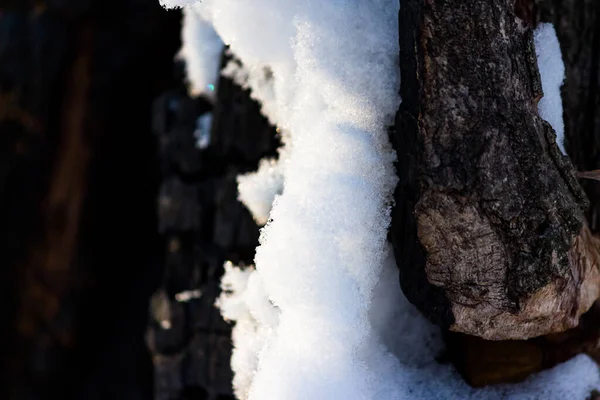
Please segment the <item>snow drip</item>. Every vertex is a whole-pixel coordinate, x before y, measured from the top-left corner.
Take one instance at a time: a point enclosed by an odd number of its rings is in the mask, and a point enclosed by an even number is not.
[[[443,345],[438,329],[423,318],[401,293],[395,260],[386,239],[394,186],[397,181],[393,166],[395,155],[388,141],[388,130],[399,104],[398,0],[203,0],[190,5],[211,24],[244,67],[229,65],[225,72],[251,89],[254,97],[262,103],[262,111],[282,131],[289,133],[284,159],[273,165],[265,160],[256,174],[239,178],[240,198],[246,203],[258,221],[264,222],[270,208],[269,220],[262,231],[255,259],[256,268],[238,268],[228,263],[222,283],[223,293],[217,303],[226,319],[236,322],[232,338],[235,347],[232,362],[236,397],[246,400],[312,400],[529,399],[584,400],[600,382],[598,368],[587,356],[581,356],[518,384],[471,389],[451,366],[436,362]],[[168,0],[168,5],[189,4],[190,0]]]

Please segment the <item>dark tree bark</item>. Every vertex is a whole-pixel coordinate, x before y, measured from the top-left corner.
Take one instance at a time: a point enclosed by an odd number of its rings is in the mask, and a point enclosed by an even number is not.
[[[403,287],[411,299],[441,325],[447,326],[453,322],[452,305],[444,289],[430,283],[425,266],[425,253],[417,235],[417,224],[411,213],[420,197],[419,164],[423,158],[423,146],[419,136],[419,118],[422,80],[432,73],[430,68],[420,76],[421,80],[414,79],[425,57],[436,59],[439,54],[420,34],[428,7],[443,2],[428,2],[406,1],[401,14],[401,34],[403,81],[403,99],[413,99],[405,105],[398,117],[400,135],[407,129],[412,133],[396,142],[399,153],[399,172],[407,174],[408,178],[401,181],[397,193],[406,199],[394,212],[394,228],[392,234],[398,252],[410,257],[399,260],[402,278],[413,284],[404,283]],[[554,23],[560,41],[566,69],[566,78],[562,93],[564,109],[566,147],[571,161],[580,172],[600,168],[597,155],[600,151],[598,136],[600,108],[598,101],[598,90],[600,27],[600,3],[595,1],[559,0],[519,0],[514,2],[514,15],[531,28],[541,21]],[[469,383],[476,386],[504,382],[514,382],[564,361],[580,353],[586,353],[600,361],[600,333],[596,322],[599,314],[597,306],[579,320],[579,327],[564,332],[523,341],[490,341],[468,335],[446,332],[447,355]],[[591,232],[595,234],[599,228],[600,185],[593,181],[582,181],[583,186],[591,204],[586,215]],[[571,247],[571,255],[577,254],[576,245],[583,245],[588,249],[580,253],[589,256],[588,261],[595,262],[596,240],[585,227]],[[581,288],[587,292],[590,303],[598,294],[594,278]],[[506,2],[504,11],[510,14],[511,4]],[[481,37],[477,36],[473,48],[479,45]],[[459,40],[450,44],[459,46],[463,42]],[[489,36],[499,32],[490,28]],[[462,78],[445,76],[450,81]],[[434,55],[420,57],[420,52]],[[404,51],[416,47],[417,52]],[[513,48],[522,51],[522,45]],[[511,72],[516,67],[511,62]],[[496,71],[500,77],[504,71]]]
[[[399,155],[398,169],[401,180],[397,192],[392,231],[403,289],[409,299],[443,328],[491,339],[524,339],[576,327],[581,314],[589,309],[598,294],[598,271],[595,265],[596,249],[582,220],[588,202],[576,179],[572,165],[560,152],[555,142],[553,129],[537,115],[537,102],[542,96],[531,28],[513,1],[407,1],[402,2],[400,17],[401,65],[403,102],[397,119],[398,131],[394,138]]]
[[[149,297],[160,280],[160,249],[156,223],[155,198],[158,185],[156,146],[150,127],[152,100],[172,82],[172,59],[179,46],[180,14],[165,11],[153,0],[118,1],[72,0],[25,1],[17,0],[0,5],[0,262],[1,266],[0,291],[3,322],[1,329],[2,399],[147,399],[152,397],[152,362],[144,341]]]
[[[571,160],[579,172],[600,169],[600,21],[600,2],[592,0],[537,0],[533,15],[540,21],[553,23],[558,34],[566,70],[566,77],[562,92],[564,111],[566,149]],[[587,213],[587,218],[591,230],[595,233],[600,232],[600,183],[584,179],[581,183],[591,203]]]

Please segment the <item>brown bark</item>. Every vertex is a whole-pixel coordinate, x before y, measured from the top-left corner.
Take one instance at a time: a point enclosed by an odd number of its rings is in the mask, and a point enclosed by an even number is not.
[[[69,76],[63,110],[62,121],[63,137],[57,152],[61,155],[57,160],[51,175],[49,188],[45,200],[44,225],[45,231],[40,242],[32,247],[32,253],[24,269],[26,274],[22,289],[18,323],[19,334],[22,338],[33,339],[42,325],[52,323],[60,309],[60,302],[72,281],[72,260],[75,255],[85,188],[90,149],[85,137],[85,126],[88,109],[87,99],[89,95],[91,51],[90,43],[91,33],[88,29],[82,31],[73,64]],[[62,334],[62,342],[69,342],[68,335]]]
[[[584,223],[583,213],[587,206],[587,200],[576,179],[572,164],[560,152],[555,142],[553,129],[537,115],[537,102],[542,95],[528,11],[521,2],[484,0],[421,1],[403,0],[400,13],[400,36],[403,103],[397,117],[397,130],[392,139],[399,154],[398,170],[401,181],[398,185],[391,232],[401,275],[401,283],[406,296],[433,320],[449,330],[496,340],[530,338],[575,327],[598,295],[597,250]]]

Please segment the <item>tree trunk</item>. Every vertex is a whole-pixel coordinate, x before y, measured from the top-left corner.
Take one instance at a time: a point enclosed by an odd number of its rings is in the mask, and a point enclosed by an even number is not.
[[[402,2],[400,14],[401,34],[402,105],[398,115],[395,142],[399,155],[398,169],[401,182],[397,189],[392,231],[403,289],[408,298],[427,315],[445,328],[489,339],[524,339],[576,327],[580,317],[598,297],[598,272],[594,265],[596,250],[582,219],[587,201],[575,177],[573,167],[556,146],[553,129],[537,115],[537,102],[542,96],[531,28],[519,15],[514,1],[407,1]]]
[[[522,124],[513,115],[529,114],[521,119],[538,119],[534,105],[539,97],[535,62],[529,59],[531,44],[530,34],[519,29],[506,30],[510,24],[498,24],[507,18],[528,29],[540,22],[554,22],[558,34],[566,69],[566,78],[562,92],[564,111],[566,148],[570,159],[579,171],[598,169],[600,146],[596,133],[600,126],[598,122],[599,27],[600,3],[594,1],[550,0],[513,2],[480,2],[478,14],[459,22],[469,3],[403,1],[400,17],[401,64],[403,105],[398,115],[398,129],[393,139],[399,154],[399,185],[391,235],[394,242],[404,291],[415,304],[441,326],[456,326],[452,300],[465,301],[483,319],[484,325],[469,332],[490,338],[487,316],[477,309],[478,294],[473,295],[470,285],[451,286],[464,270],[460,270],[440,286],[439,274],[429,276],[428,259],[440,260],[440,254],[427,252],[420,239],[449,243],[434,230],[421,235],[419,222],[431,220],[423,208],[415,208],[424,194],[442,192],[442,197],[460,198],[465,189],[475,191],[480,200],[478,212],[489,213],[490,207],[481,201],[487,189],[503,183],[479,179],[481,166],[495,159],[489,158],[481,163],[483,153],[473,152],[456,144],[457,137],[464,139],[465,147],[475,144],[486,131],[481,127],[498,115],[496,107],[507,103],[507,125]],[[563,333],[522,341],[493,342],[467,335],[446,332],[448,355],[470,384],[477,386],[502,382],[514,382],[584,352],[599,360],[600,332],[595,321],[599,313],[596,307],[579,321],[579,326]],[[586,216],[592,234],[599,230],[600,185],[593,181],[584,181],[583,186],[591,204]],[[504,57],[510,68],[481,71],[480,67],[494,60],[486,52],[498,39],[516,42],[506,46]],[[585,226],[570,247],[571,256],[578,254],[577,245],[585,245],[584,253],[593,262],[596,256],[597,239],[592,237]],[[524,198],[522,179],[511,177],[504,195],[509,204]],[[538,124],[533,133],[517,129],[495,136],[506,139],[500,153],[505,159],[515,135],[531,138],[538,133]],[[503,285],[506,294],[511,293],[511,284],[519,274],[514,258],[508,257]],[[513,169],[537,186],[546,178],[530,173],[534,170],[517,160]],[[460,261],[468,261],[462,251],[443,252],[449,271],[460,268]],[[504,234],[502,241],[504,249],[518,248],[528,242]],[[588,285],[582,285],[580,291],[587,292],[589,303],[598,295],[595,279],[588,279]],[[483,254],[472,270],[489,274],[489,254]],[[444,113],[444,100],[452,111],[452,101],[459,105],[458,114],[467,122],[461,125],[453,112]],[[561,197],[565,186],[552,184],[541,188]],[[472,223],[459,220],[459,237],[472,230]],[[491,99],[485,102],[472,91],[478,87],[489,91]],[[517,296],[517,309],[511,310],[517,321],[522,315],[522,297]],[[571,303],[569,292],[544,295]],[[518,96],[506,97],[506,91],[519,82]],[[437,221],[445,229],[458,215],[450,215],[449,220]],[[470,186],[468,179],[456,179],[462,172],[477,182]],[[438,162],[433,155],[441,148],[446,155]],[[435,216],[443,203],[429,204]],[[481,17],[489,15],[494,6],[498,7],[492,21]],[[568,268],[578,270],[575,257],[571,257]],[[460,83],[469,89],[469,95],[460,92]],[[437,115],[431,111],[430,103],[442,111]],[[541,158],[553,153],[551,144]],[[524,333],[517,327],[516,334],[509,337],[519,337]],[[508,37],[498,37],[502,26]],[[443,141],[443,137],[454,139],[454,145]],[[505,79],[500,88],[493,82]],[[475,171],[467,169],[479,161]],[[453,55],[453,62],[443,63]],[[578,217],[577,206],[572,216]],[[548,132],[543,123],[541,132]],[[522,282],[529,282],[526,274]],[[435,32],[446,32],[438,37]]]

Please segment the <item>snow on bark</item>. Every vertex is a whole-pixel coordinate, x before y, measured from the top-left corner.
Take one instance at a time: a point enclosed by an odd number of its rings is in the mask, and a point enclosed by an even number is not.
[[[540,74],[542,87],[544,95],[538,103],[538,110],[540,117],[547,121],[552,127],[556,133],[556,141],[563,154],[565,154],[564,141],[564,133],[563,108],[561,94],[561,89],[565,76],[565,69],[563,61],[559,42],[554,28],[551,23],[541,23],[536,29],[534,33],[534,39],[538,66]]]
[[[443,346],[437,328],[424,319],[401,293],[392,252],[386,240],[393,190],[397,180],[393,165],[395,156],[387,139],[399,103],[398,30],[398,0],[298,0],[204,0],[193,5],[208,15],[215,29],[244,65],[247,84],[263,105],[263,112],[281,129],[290,132],[291,149],[285,161],[283,192],[276,197],[256,255],[256,271],[241,270],[227,264],[223,283],[225,291],[218,303],[225,318],[236,321],[233,337],[235,348],[232,364],[236,394],[240,399],[269,400],[464,399],[584,399],[600,381],[598,369],[585,355],[533,377],[521,384],[475,389],[468,387],[451,366],[439,364],[435,359]],[[259,172],[251,185],[260,185],[262,175],[268,182],[269,174]],[[241,178],[240,198],[249,195]],[[264,203],[254,215],[264,219]],[[263,88],[268,75],[269,91]],[[259,202],[269,202],[266,195]]]

